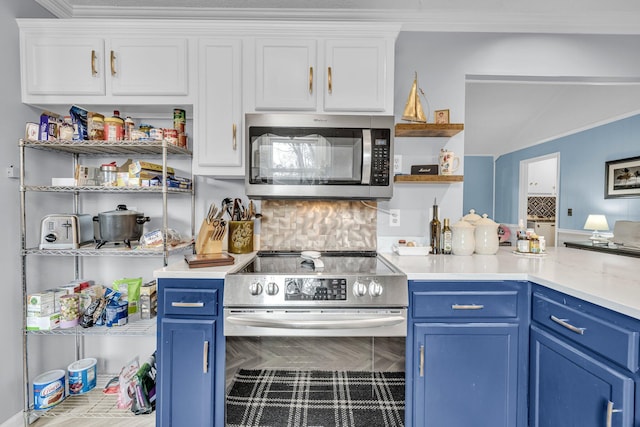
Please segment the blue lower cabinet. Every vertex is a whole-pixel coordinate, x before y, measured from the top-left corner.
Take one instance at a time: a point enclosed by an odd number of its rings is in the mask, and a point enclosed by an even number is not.
[[[540,329],[535,326],[531,326],[531,348],[530,365],[531,369],[530,388],[530,427],[556,427],[560,426],[593,427],[634,427],[634,380],[628,375],[578,349],[565,340]]]
[[[481,427],[516,427],[516,402],[518,382],[518,325],[497,323],[475,324],[415,324],[414,329],[414,426]]]
[[[405,418],[407,427],[527,427],[529,288],[528,282],[508,281],[409,281],[410,295],[406,358],[406,405]]]
[[[187,426],[210,427],[224,427],[224,356],[225,346],[222,325],[221,309],[223,280],[189,279],[159,279],[158,284],[158,368],[156,418],[156,424],[160,427],[180,427]]]

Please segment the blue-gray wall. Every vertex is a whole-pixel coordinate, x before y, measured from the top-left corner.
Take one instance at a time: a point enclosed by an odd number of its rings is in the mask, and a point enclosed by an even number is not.
[[[604,199],[605,173],[605,162],[626,158],[640,156],[640,114],[614,122],[501,156],[495,161],[495,222],[518,223],[518,201],[519,165],[520,161],[556,152],[560,152],[559,199],[559,228],[575,230],[582,230],[587,215],[591,213],[606,214],[610,227],[618,220],[640,220],[640,197],[608,199]],[[568,216],[567,211],[570,207],[573,211],[573,216]]]
[[[472,208],[480,215],[487,213],[490,218],[494,217],[493,206],[493,187],[494,161],[492,156],[464,156],[465,173],[465,177],[463,193],[463,211],[466,215]]]

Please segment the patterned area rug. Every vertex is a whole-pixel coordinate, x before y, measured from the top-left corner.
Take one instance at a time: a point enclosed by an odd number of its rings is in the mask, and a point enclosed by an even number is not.
[[[227,427],[400,427],[404,426],[405,372],[308,371],[260,370],[238,370],[226,401]]]

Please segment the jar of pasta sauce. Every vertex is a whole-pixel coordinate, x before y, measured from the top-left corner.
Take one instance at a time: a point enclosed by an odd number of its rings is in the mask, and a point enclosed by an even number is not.
[[[119,115],[119,111],[115,110],[113,117],[104,118],[104,139],[107,141],[116,141],[124,139],[124,121]]]

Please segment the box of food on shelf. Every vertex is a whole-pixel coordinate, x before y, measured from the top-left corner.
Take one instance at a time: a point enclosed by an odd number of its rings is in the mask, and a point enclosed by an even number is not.
[[[55,310],[54,293],[50,291],[46,291],[44,292],[34,293],[27,296],[27,317],[34,317],[47,316],[53,314]]]
[[[59,328],[60,324],[60,313],[56,312],[48,315],[42,316],[27,316],[26,321],[26,329],[33,331],[46,331],[53,330]]]

